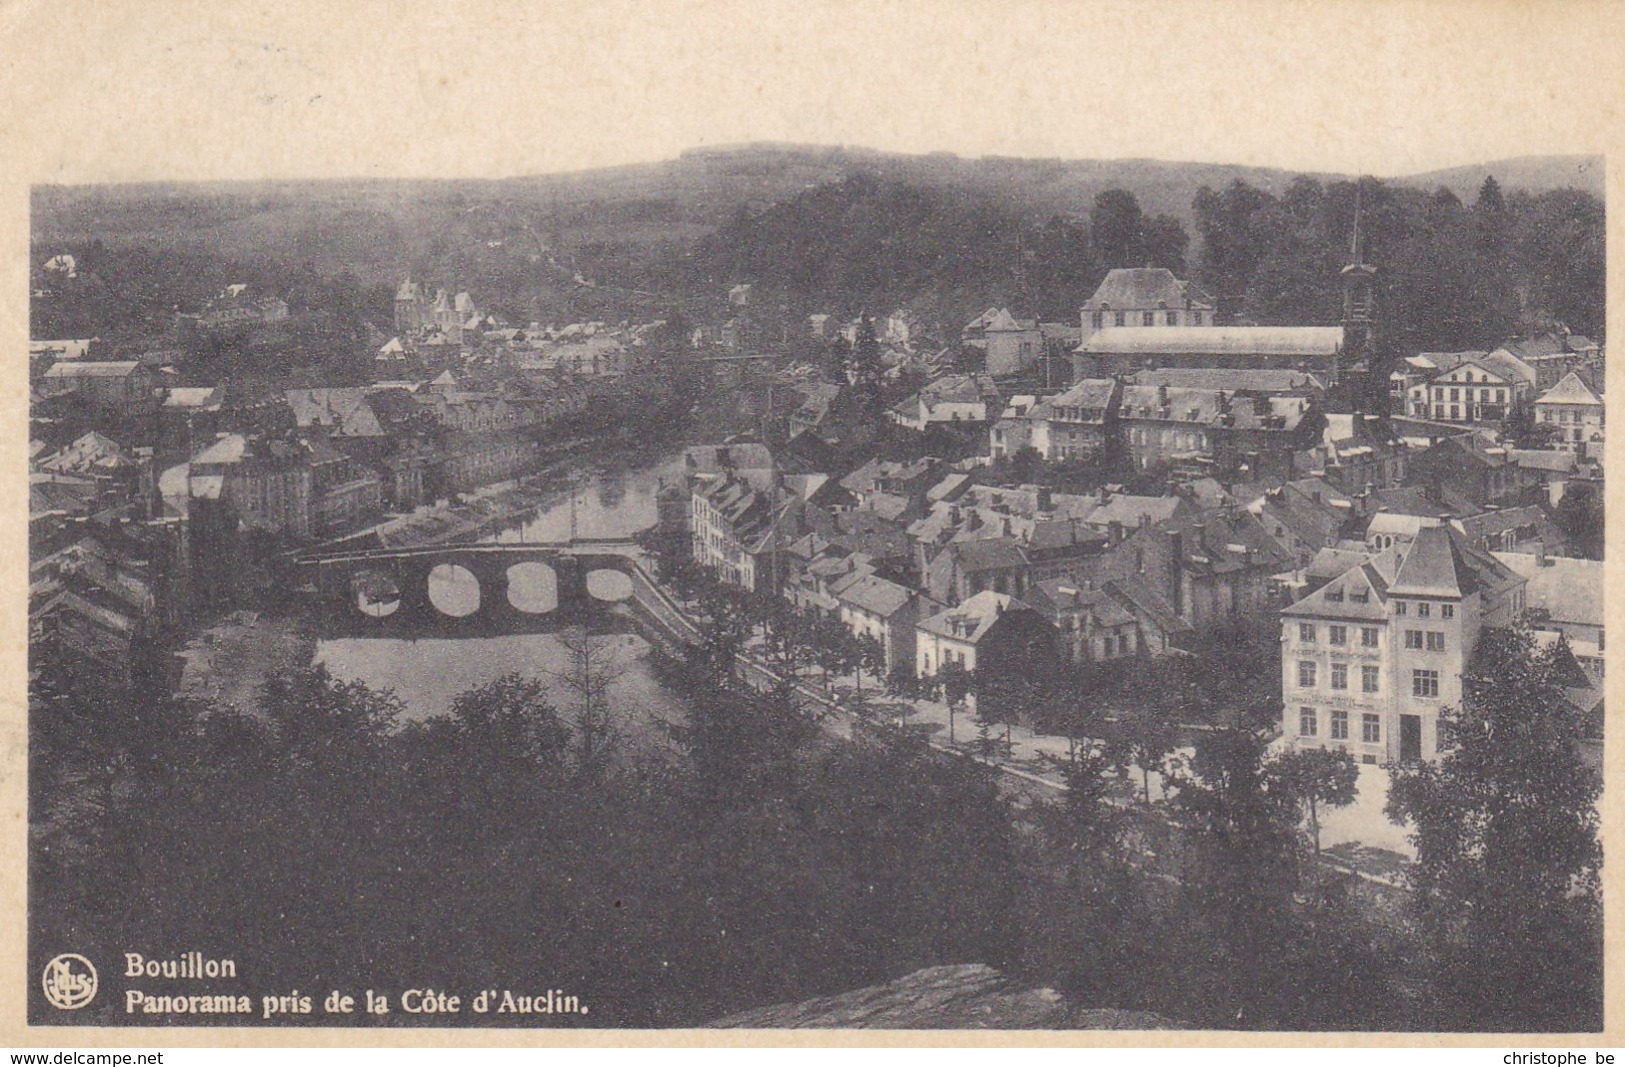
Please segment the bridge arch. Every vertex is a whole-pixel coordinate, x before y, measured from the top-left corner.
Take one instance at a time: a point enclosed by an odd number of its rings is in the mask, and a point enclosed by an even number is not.
[[[526,560],[512,565],[506,569],[506,594],[508,604],[517,611],[528,615],[545,614],[556,610],[560,604],[558,574],[554,567],[538,560]]]
[[[385,568],[371,567],[355,571],[350,580],[351,602],[362,614],[375,619],[388,618],[401,608],[403,600],[403,591],[398,577],[390,570]]]
[[[626,571],[620,568],[598,567],[586,573],[586,590],[593,599],[608,603],[618,603],[630,599],[634,592],[632,580]]]
[[[429,571],[426,577],[427,596],[431,605],[443,615],[452,618],[464,618],[479,612],[483,600],[481,583],[472,571],[458,562],[447,561],[435,564]]]

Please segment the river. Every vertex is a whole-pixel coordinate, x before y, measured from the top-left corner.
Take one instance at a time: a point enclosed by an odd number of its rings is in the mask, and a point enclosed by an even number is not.
[[[456,695],[512,671],[543,681],[556,703],[568,714],[572,697],[560,678],[570,669],[571,653],[557,634],[529,634],[471,639],[330,639],[317,641],[315,662],[325,664],[334,677],[392,691],[403,702],[405,718],[418,720],[445,713]],[[619,675],[609,688],[615,705],[623,714],[616,725],[625,751],[646,754],[665,745],[666,724],[684,721],[682,703],[655,678],[649,662],[650,645],[620,620],[593,637]],[[638,471],[585,471],[574,494],[574,526],[579,537],[628,537],[657,522],[657,496],[662,480],[681,475],[681,457],[667,457]],[[505,542],[556,541],[570,537],[572,521],[570,493],[562,493],[488,539]]]

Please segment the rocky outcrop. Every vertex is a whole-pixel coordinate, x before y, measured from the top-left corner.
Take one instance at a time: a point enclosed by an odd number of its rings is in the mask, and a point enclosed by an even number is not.
[[[979,963],[926,968],[888,983],[801,1002],[764,1007],[734,1014],[708,1024],[718,1028],[782,1029],[788,1028],[939,1029],[1151,1030],[1180,1028],[1176,1023],[1148,1012],[1083,1007],[1073,1004],[1053,989],[1023,987],[993,968]]]

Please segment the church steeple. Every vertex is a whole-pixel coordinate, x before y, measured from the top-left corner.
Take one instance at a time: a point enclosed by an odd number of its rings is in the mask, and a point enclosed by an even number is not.
[[[1376,268],[1366,262],[1360,232],[1362,207],[1360,190],[1357,185],[1354,219],[1350,243],[1349,261],[1339,273],[1343,295],[1343,311],[1342,324],[1344,332],[1343,367],[1346,371],[1376,373],[1376,299],[1377,295]]]

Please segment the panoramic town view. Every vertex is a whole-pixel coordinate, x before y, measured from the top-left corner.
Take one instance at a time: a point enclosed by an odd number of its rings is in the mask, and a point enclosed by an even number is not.
[[[29,384],[29,1019],[54,1025],[1015,1028],[1576,1032],[1602,1029],[1603,944],[1598,823],[1604,714],[1604,215],[1601,159],[1541,156],[1385,179],[1212,164],[998,159],[756,144],[694,151],[668,162],[528,179],[36,186],[32,200]],[[71,1012],[39,974],[68,954],[95,967],[102,993]]]

